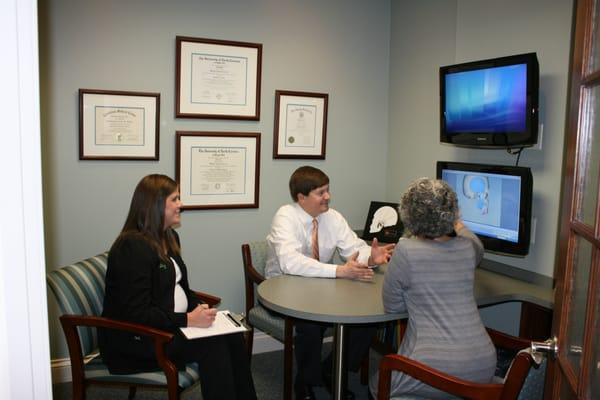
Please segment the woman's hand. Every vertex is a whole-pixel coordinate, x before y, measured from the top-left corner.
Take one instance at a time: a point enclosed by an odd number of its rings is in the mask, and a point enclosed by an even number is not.
[[[216,317],[217,312],[217,308],[211,308],[206,304],[199,304],[195,309],[187,313],[187,327],[199,327],[203,328],[210,327],[213,323]]]

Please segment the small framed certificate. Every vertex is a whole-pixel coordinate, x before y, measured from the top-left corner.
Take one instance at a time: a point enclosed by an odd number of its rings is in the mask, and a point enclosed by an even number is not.
[[[262,44],[176,36],[176,117],[185,118],[260,120],[260,99]]]
[[[328,94],[277,90],[275,94],[275,112],[274,131],[273,158],[290,159],[325,159],[327,120]]]
[[[187,132],[179,131],[176,134],[176,178],[180,186],[180,194],[184,209],[216,209],[239,208],[259,208],[260,133]]]
[[[79,89],[79,160],[159,160],[159,120],[160,94],[156,93]]]

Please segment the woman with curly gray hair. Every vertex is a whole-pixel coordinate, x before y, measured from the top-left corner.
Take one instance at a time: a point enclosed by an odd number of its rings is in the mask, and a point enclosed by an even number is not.
[[[404,225],[410,235],[420,237],[432,239],[442,237],[453,232],[455,223],[459,218],[459,211],[457,197],[452,188],[445,181],[422,178],[413,182],[402,196],[400,204],[400,215]]]
[[[400,216],[408,234],[398,242],[385,274],[383,289],[383,301],[386,312],[408,313],[408,325],[398,353],[460,378],[489,384],[494,374],[496,363],[496,351],[481,321],[473,293],[474,271],[483,257],[483,246],[479,240],[459,219],[459,210],[456,194],[445,181],[421,178],[412,182],[401,198],[400,205]],[[448,398],[446,394],[402,373],[392,373],[391,397],[407,394],[428,398]],[[371,390],[375,398],[378,379],[371,379]]]

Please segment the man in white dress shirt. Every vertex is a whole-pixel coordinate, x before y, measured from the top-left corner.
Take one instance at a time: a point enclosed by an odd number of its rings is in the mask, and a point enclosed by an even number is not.
[[[340,213],[329,207],[330,196],[328,175],[318,169],[307,165],[297,169],[292,175],[289,182],[290,194],[295,203],[282,206],[274,216],[270,232],[267,237],[268,253],[265,271],[266,278],[284,274],[298,275],[312,277],[369,280],[373,277],[372,267],[389,261],[394,245],[379,246],[376,238],[370,246],[357,236]],[[313,386],[320,385],[323,378],[326,382],[331,372],[331,355],[321,364],[321,348],[325,325],[317,322],[298,320],[295,324],[294,346],[298,369],[294,386],[297,399],[314,399]],[[356,326],[348,330],[347,364],[349,370],[357,370],[363,357],[367,354],[375,328],[368,326]],[[332,264],[331,260],[336,250],[346,262],[340,265]],[[346,397],[353,398],[352,394],[347,392]]]

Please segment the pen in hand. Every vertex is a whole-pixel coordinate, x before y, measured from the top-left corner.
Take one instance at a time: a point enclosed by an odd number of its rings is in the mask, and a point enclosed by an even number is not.
[[[236,327],[240,327],[240,324],[235,320],[231,314],[227,312],[226,314],[225,312],[226,315],[232,322]]]
[[[217,309],[213,308],[209,308],[209,306],[205,304],[199,304],[195,309],[187,313],[187,326],[192,326],[204,328],[209,327],[213,324],[217,313]]]

